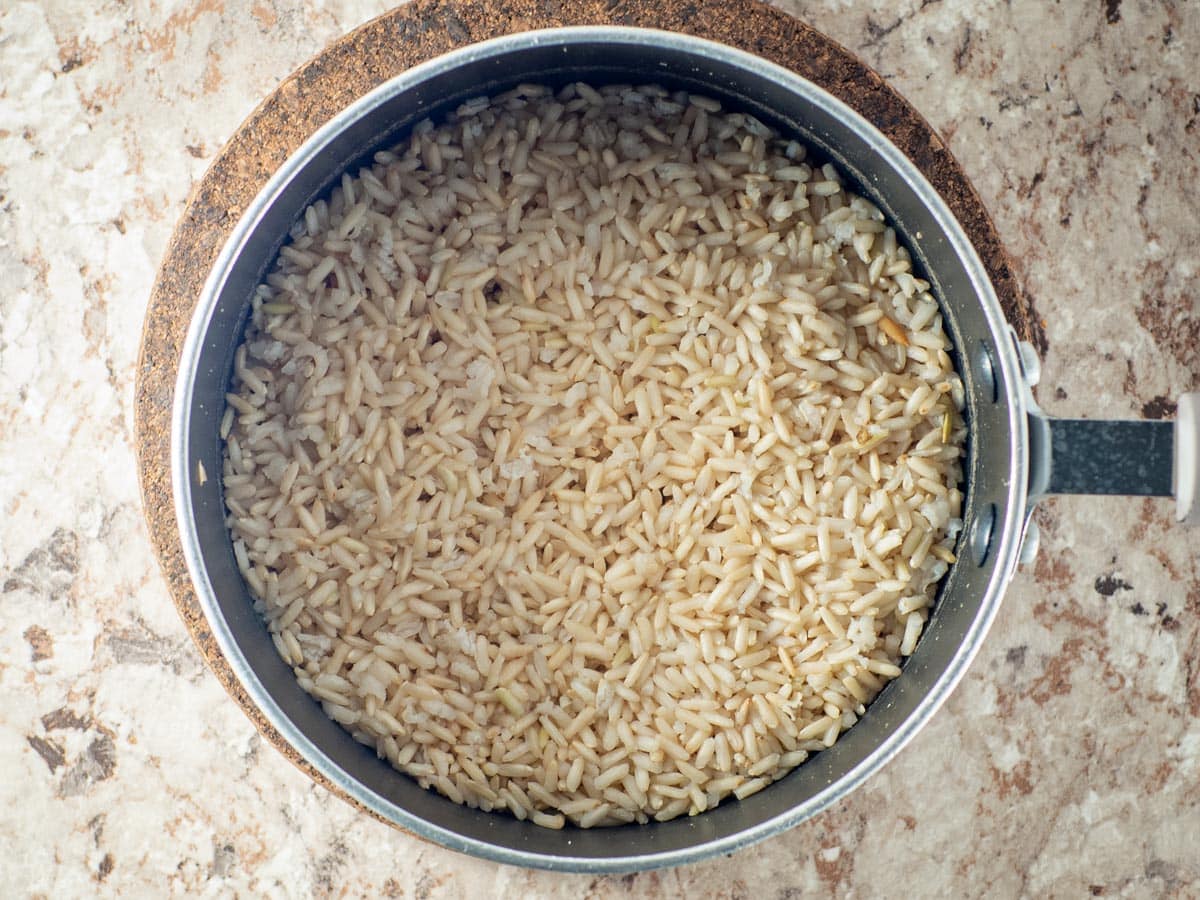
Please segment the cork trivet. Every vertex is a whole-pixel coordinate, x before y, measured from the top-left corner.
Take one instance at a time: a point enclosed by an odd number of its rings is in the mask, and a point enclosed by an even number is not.
[[[305,762],[266,721],[236,680],[213,637],[194,594],[184,562],[172,506],[169,451],[171,403],[181,345],[198,296],[212,263],[239,217],[275,169],[330,117],[382,82],[412,66],[464,45],[504,34],[555,26],[601,24],[651,27],[688,33],[735,46],[785,66],[837,96],[877,126],[920,168],[957,216],[988,270],[1007,317],[1025,338],[1038,337],[1009,259],[982,202],[939,136],[920,114],[865,63],[838,44],[794,18],[754,0],[694,0],[690,2],[613,0],[418,0],[375,19],[340,39],[281,83],[236,132],[197,185],[169,243],[151,295],[143,331],[135,395],[135,421],[140,482],[150,536],[180,615],[212,671],[269,742],[318,783],[369,813]]]

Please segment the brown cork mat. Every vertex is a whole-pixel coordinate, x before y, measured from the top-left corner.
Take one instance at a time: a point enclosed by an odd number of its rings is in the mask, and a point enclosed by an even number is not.
[[[222,656],[193,593],[180,546],[172,504],[169,453],[171,403],[180,349],[193,309],[211,265],[239,217],[275,169],[330,117],[382,82],[412,66],[469,43],[509,33],[555,26],[601,24],[651,27],[684,32],[736,46],[789,68],[846,102],[873,123],[913,160],[946,200],[968,234],[989,271],[1007,317],[1027,339],[1035,328],[1011,265],[988,214],[962,170],[931,126],[873,70],[843,47],[795,19],[754,0],[710,0],[634,2],[627,0],[418,0],[375,19],[342,38],[282,82],[230,139],[195,189],[171,239],[152,292],[143,330],[135,397],[135,421],[140,481],[151,540],[182,618],[212,671],[267,739],[314,780],[351,802],[285,744],[248,698]]]

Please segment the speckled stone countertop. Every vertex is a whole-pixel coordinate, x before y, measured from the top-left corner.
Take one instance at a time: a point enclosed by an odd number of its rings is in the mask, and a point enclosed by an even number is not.
[[[346,0],[293,5],[276,0],[121,4],[60,1],[0,4],[0,772],[0,895],[554,897],[1055,896],[1200,896],[1200,535],[1174,526],[1169,501],[1054,499],[1039,509],[1043,548],[1036,565],[1018,575],[980,657],[947,705],[898,759],[845,802],[794,831],[728,858],[665,872],[606,878],[534,873],[482,862],[429,846],[362,815],[311,782],[265,742],[208,672],[177,615],[147,539],[135,472],[132,418],[138,339],[155,270],[192,186],[251,109],[306,58],[386,6]],[[1200,11],[1194,3],[980,4],[960,0],[859,4],[825,0],[781,5],[860,54],[937,127],[985,200],[1045,329],[1042,405],[1055,415],[1170,416],[1171,398],[1200,381],[1200,78]]]

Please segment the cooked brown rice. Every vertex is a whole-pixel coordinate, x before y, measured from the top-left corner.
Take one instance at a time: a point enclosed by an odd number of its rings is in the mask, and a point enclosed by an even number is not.
[[[255,300],[225,419],[224,489],[235,555],[280,654],[329,715],[394,765],[458,803],[510,812],[550,828],[664,820],[756,792],[849,729],[915,646],[960,525],[961,384],[953,369],[938,307],[877,208],[844,189],[835,169],[806,162],[806,148],[708,99],[647,87],[574,85],[555,92],[531,85],[465,104],[440,127],[429,122],[307,210]]]

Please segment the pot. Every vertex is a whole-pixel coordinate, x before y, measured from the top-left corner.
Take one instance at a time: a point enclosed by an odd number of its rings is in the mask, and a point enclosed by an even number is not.
[[[1174,484],[1180,518],[1197,519],[1199,394],[1181,399],[1178,422],[1106,422],[1050,419],[1040,412],[1030,392],[1038,377],[1037,354],[1011,332],[977,253],[941,198],[907,157],[848,106],[786,69],[726,46],[674,33],[617,27],[583,27],[524,33],[473,45],[411,69],[361,98],[324,126],[279,169],[245,213],[214,265],[192,319],[180,362],[172,419],[172,478],[182,546],[201,607],[230,667],[268,721],[313,766],[346,794],[398,826],[450,848],[506,863],[582,872],[629,871],[684,863],[731,852],[792,827],[836,802],[877,771],[913,737],[946,699],[979,649],[1016,567],[1036,554],[1037,530],[1029,515],[1038,497],[1056,492],[1171,495]],[[944,578],[934,612],[914,653],[856,726],[784,778],[745,801],[729,800],[697,817],[604,829],[552,831],[507,817],[454,804],[399,773],[324,714],[276,652],[235,564],[221,492],[222,448],[219,432],[237,344],[246,324],[252,293],[272,265],[292,223],[346,171],[400,140],[416,121],[445,113],[470,98],[503,91],[520,82],[652,82],[716,97],[727,107],[749,112],[833,162],[857,191],[876,203],[900,234],[939,302],[966,393],[965,521],[955,563]]]

